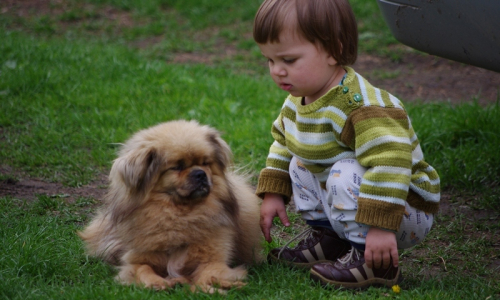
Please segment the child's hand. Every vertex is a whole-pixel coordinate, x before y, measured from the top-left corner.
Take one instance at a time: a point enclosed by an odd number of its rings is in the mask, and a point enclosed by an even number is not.
[[[260,223],[261,229],[267,242],[271,242],[272,240],[270,233],[270,229],[272,225],[272,222],[275,216],[279,216],[282,223],[286,227],[290,226],[284,202],[282,196],[278,194],[266,193],[263,202],[261,206],[261,210]]]
[[[395,233],[383,230],[375,227],[371,227],[368,232],[366,239],[366,243],[365,248],[364,257],[368,267],[371,268],[378,268],[382,267],[385,269],[389,267],[391,258],[392,258],[393,266],[398,268],[399,260],[396,238]]]

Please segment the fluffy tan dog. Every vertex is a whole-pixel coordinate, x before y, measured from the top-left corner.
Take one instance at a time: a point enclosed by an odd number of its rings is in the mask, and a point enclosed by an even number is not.
[[[246,275],[245,265],[261,261],[261,232],[259,226],[259,209],[258,200],[243,177],[230,170],[232,154],[229,147],[216,130],[193,121],[171,121],[138,132],[123,145],[109,175],[110,185],[102,207],[88,226],[78,234],[85,241],[88,254],[102,258],[106,262],[119,266],[118,280],[125,284],[137,284],[158,289],[165,289],[179,283],[190,284],[192,290],[200,289],[205,292],[212,292],[219,288],[226,289],[242,285]]]

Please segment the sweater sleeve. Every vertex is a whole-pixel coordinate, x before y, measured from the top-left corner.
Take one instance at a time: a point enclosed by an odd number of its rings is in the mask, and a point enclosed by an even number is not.
[[[274,139],[274,141],[270,148],[268,156],[266,160],[266,168],[262,170],[260,174],[256,192],[259,197],[263,197],[265,193],[275,193],[283,195],[286,203],[288,203],[292,194],[291,181],[289,174],[289,165],[292,157],[286,146],[286,142],[284,128],[282,121],[282,115],[280,115],[273,124],[271,132]]]
[[[358,162],[367,169],[363,177],[358,198],[358,210],[356,216],[356,222],[391,230],[398,231],[403,217],[411,179],[412,157],[412,147],[409,130],[410,126],[408,117],[403,108],[386,108],[371,106],[366,106],[353,111],[349,117],[341,135],[341,140],[347,145],[354,149]]]
[[[257,186],[256,193],[259,197],[263,198],[265,193],[273,193],[282,195],[284,199],[285,204],[288,204],[290,201],[292,193],[291,181],[288,173],[283,172],[271,169],[266,168],[261,171],[259,178],[259,181]]]

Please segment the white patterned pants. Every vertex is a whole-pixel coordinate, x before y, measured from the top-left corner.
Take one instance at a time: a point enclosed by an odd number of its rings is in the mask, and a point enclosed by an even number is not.
[[[306,220],[328,220],[339,237],[357,244],[364,245],[369,226],[355,222],[355,218],[357,210],[357,199],[363,175],[367,170],[354,159],[344,159],[337,162],[331,168],[326,184],[326,190],[321,188],[320,183],[313,174],[306,169],[298,159],[294,157],[291,162],[289,168],[293,191],[293,199],[295,203],[297,212]],[[396,234],[398,248],[403,249],[411,247],[422,241],[428,233],[432,225],[434,217],[433,215],[416,209],[406,204],[405,212],[399,230]]]

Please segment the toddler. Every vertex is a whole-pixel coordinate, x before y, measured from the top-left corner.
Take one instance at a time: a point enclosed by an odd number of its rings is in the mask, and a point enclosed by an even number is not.
[[[403,104],[395,96],[373,86],[350,67],[356,61],[358,36],[355,18],[347,0],[265,0],[256,14],[253,35],[263,55],[268,61],[271,77],[278,86],[289,93],[272,128],[273,141],[266,162],[266,167],[261,171],[256,193],[263,199],[261,210],[261,228],[267,241],[271,241],[270,230],[274,216],[278,216],[285,226],[290,226],[285,207],[293,198],[297,211],[310,227],[300,236],[301,240],[295,248],[284,247],[271,250],[267,259],[310,269],[311,278],[323,284],[349,288],[364,288],[374,285],[393,286],[401,281],[398,250],[414,246],[425,238],[433,222],[433,214],[438,211],[440,196],[440,181],[437,172],[424,159],[419,142]]]

